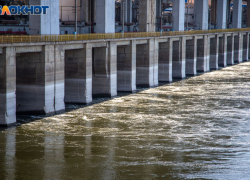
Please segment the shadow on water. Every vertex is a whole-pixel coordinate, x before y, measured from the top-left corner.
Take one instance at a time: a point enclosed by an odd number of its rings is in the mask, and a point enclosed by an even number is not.
[[[126,96],[133,94],[139,93],[146,90],[153,88],[154,87],[148,88],[150,87],[137,87],[137,90],[133,92],[118,92],[117,96],[113,97],[93,97],[93,102],[86,104],[66,104],[65,107],[65,111],[60,112],[55,114],[49,115],[17,115],[17,123],[13,126],[18,126],[32,122],[40,120],[47,117],[52,117],[55,115],[59,115],[73,111],[78,109],[87,107],[97,104],[103,103],[112,99],[113,99]],[[173,78],[173,81],[171,82],[165,82],[161,81],[157,87],[166,86],[166,85],[170,85],[177,82],[184,81],[193,77],[201,76],[202,75],[206,73],[217,71],[219,71],[225,68],[227,67],[224,67],[219,67],[218,70],[211,70],[207,72],[198,72],[197,75],[186,75],[186,77],[181,79],[182,78]],[[244,61],[241,63],[236,63],[236,61],[234,65],[230,65],[226,66],[228,67],[240,64],[247,62],[248,61]],[[7,129],[9,127],[1,127],[0,125],[0,131],[3,131]]]

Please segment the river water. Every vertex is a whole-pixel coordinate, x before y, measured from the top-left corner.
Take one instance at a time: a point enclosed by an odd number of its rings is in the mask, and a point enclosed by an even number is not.
[[[67,105],[67,112],[63,114],[49,117],[19,117],[20,126],[0,130],[0,179],[23,179],[27,180],[52,179],[74,180],[79,179],[101,180],[126,179],[141,179],[145,180],[156,179],[208,179],[229,180],[250,179],[250,62],[247,62],[219,70],[167,84],[151,89],[142,89],[138,93],[124,95],[111,99],[97,99],[93,105],[86,106],[74,105]]]

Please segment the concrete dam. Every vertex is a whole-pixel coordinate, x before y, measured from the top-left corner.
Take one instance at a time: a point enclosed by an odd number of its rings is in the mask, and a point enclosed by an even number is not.
[[[133,92],[138,87],[156,87],[160,81],[165,82],[172,82],[173,78],[183,79],[188,75],[195,75],[199,72],[206,72],[244,61],[248,61],[249,57],[249,35],[250,29],[230,29],[216,32],[210,31],[194,31],[189,34],[173,32],[172,35],[152,33],[146,33],[146,37],[139,36],[137,37],[125,33],[125,35],[115,39],[116,34],[111,34],[109,38],[96,34],[91,36],[99,38],[81,39],[76,39],[82,35],[68,36],[49,36],[42,39],[31,40],[29,37],[7,37],[0,39],[0,126],[9,126],[16,123],[16,114],[25,114],[51,115],[65,111],[65,103],[81,103],[85,104],[92,102],[92,98],[98,96],[106,96],[111,97],[116,96],[118,91]]]

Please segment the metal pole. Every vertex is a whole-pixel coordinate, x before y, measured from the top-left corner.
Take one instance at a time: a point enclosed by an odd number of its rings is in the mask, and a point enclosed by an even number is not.
[[[162,13],[163,9],[162,0],[160,0],[160,11],[161,23],[160,21],[161,25],[160,23],[160,30],[162,36],[162,21],[163,17],[162,19]]]
[[[63,6],[61,6],[61,21],[63,21],[62,18],[62,10]]]
[[[188,32],[188,21],[189,9],[189,0],[188,0],[187,11],[187,15],[186,26]]]
[[[125,16],[124,18],[125,14],[125,4],[124,0],[122,2],[122,33],[124,33],[124,22]]]
[[[75,34],[77,34],[77,0],[75,0]]]
[[[209,28],[211,31],[211,23],[212,19],[211,21],[212,15],[212,7],[210,5],[210,15],[209,13],[210,17],[209,20],[210,18],[209,26],[210,24]]]

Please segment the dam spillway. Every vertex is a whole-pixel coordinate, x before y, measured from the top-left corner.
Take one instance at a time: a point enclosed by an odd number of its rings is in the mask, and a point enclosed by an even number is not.
[[[249,29],[243,29],[240,31],[209,33],[201,33],[185,35],[160,36],[148,37],[129,37],[83,40],[54,41],[36,42],[19,42],[1,43],[0,49],[0,125],[4,126],[8,126],[16,123],[16,114],[36,114],[47,115],[65,111],[65,103],[91,103],[94,96],[105,96],[112,97],[117,95],[117,91],[134,92],[137,86],[150,87],[158,86],[159,81],[168,82],[172,82],[173,78],[183,79],[188,75],[195,75],[199,72],[206,72],[237,63],[249,60]]]

